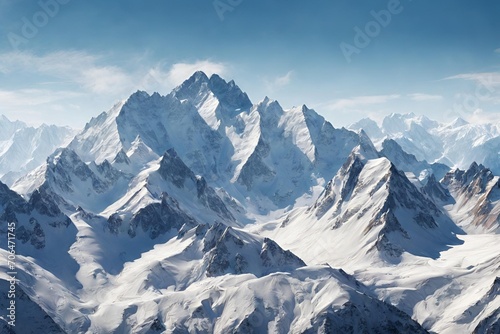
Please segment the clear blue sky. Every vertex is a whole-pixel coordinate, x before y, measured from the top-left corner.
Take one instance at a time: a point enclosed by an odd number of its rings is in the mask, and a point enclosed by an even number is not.
[[[441,0],[400,0],[379,1],[325,0],[304,1],[288,0],[51,0],[32,1],[24,0],[0,0],[0,113],[33,124],[44,122],[82,127],[89,118],[109,109],[114,103],[138,89],[165,94],[196,70],[219,73],[227,79],[234,79],[255,104],[266,96],[279,100],[284,108],[305,104],[316,109],[336,126],[342,126],[367,116],[378,119],[392,112],[416,112],[444,121],[457,116],[474,121],[496,119],[500,112],[500,1]],[[373,13],[380,15],[378,23]]]

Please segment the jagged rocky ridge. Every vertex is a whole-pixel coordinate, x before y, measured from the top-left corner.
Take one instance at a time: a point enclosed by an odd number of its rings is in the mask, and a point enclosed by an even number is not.
[[[430,175],[433,175],[439,181],[450,169],[447,165],[439,163],[430,164],[425,161],[418,161],[414,155],[406,153],[396,141],[392,139],[385,139],[382,143],[382,148],[380,152],[381,155],[387,157],[399,170],[407,172],[412,172],[417,178],[424,179]]]
[[[53,202],[51,197],[46,188],[43,187],[33,193],[28,202],[11,190],[4,184],[0,182],[0,214],[1,232],[5,237],[0,244],[6,250],[7,230],[8,223],[15,223],[15,235],[22,245],[26,244],[30,245],[36,249],[43,249],[46,245],[46,234],[52,229],[57,229],[68,230],[74,233],[75,229],[72,225],[70,218],[63,214],[57,205]]]
[[[334,179],[329,182],[323,193],[312,207],[310,207],[309,212],[335,229],[345,228],[350,230],[350,225],[355,224],[360,225],[359,221],[366,221],[361,237],[366,236],[377,230],[376,242],[369,246],[391,257],[399,257],[405,251],[418,255],[434,257],[439,255],[435,252],[445,244],[456,244],[461,242],[454,237],[454,233],[460,233],[460,229],[454,227],[453,222],[443,214],[435,204],[424,196],[390,161],[384,158],[364,161],[356,154],[352,154]],[[423,244],[429,245],[425,249],[421,248]]]
[[[475,233],[487,231],[498,233],[500,232],[500,181],[498,176],[494,176],[491,170],[474,162],[467,170],[456,169],[446,174],[443,180],[443,184],[449,189],[454,198],[455,204],[448,209],[458,218],[456,222],[465,228],[470,233]]]

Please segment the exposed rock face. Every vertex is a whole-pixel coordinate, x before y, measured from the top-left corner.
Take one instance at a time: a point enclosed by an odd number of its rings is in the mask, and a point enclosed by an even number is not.
[[[494,176],[492,172],[487,168],[482,165],[478,165],[477,163],[473,162],[469,168],[470,169],[464,170],[456,169],[456,170],[447,174],[443,180],[443,184],[450,186],[457,186],[464,192],[470,195],[476,195],[485,192],[489,182],[493,180]]]
[[[117,154],[113,160],[113,164],[123,164],[128,165],[130,164],[130,160],[127,155],[123,149],[121,149]]]
[[[110,232],[116,235],[119,233],[122,227],[123,219],[117,214],[112,214],[107,220],[107,227]]]
[[[330,307],[312,321],[312,328],[304,333],[310,334],[315,333],[374,333],[420,333],[422,334],[429,333],[417,323],[410,319],[406,314],[391,306],[386,304],[379,304],[374,299],[371,303],[360,306],[348,301],[340,308]],[[376,320],[368,316],[372,312],[378,314],[378,318]],[[345,319],[351,319],[346,323]]]
[[[489,290],[480,298],[478,302],[466,309],[457,320],[458,323],[469,323],[482,312],[484,312],[484,310],[488,310],[488,304],[494,303],[495,299],[500,295],[500,277],[496,277],[492,283]],[[477,326],[474,331],[474,333],[496,333],[500,328],[500,309],[497,309],[490,314],[481,321]]]
[[[244,258],[241,257],[239,253],[234,254],[230,254],[226,244],[227,240],[218,240],[217,244],[210,251],[208,255],[208,265],[206,271],[208,276],[217,276],[222,275],[228,272],[231,272],[239,274],[243,273],[246,268],[246,261],[243,262]],[[234,239],[229,241],[234,243],[234,246],[241,248],[243,247],[243,243],[238,239]]]
[[[217,179],[225,175],[220,175],[219,170],[224,170],[228,161],[221,161],[221,148],[228,145],[227,140],[217,131],[209,126],[198,112],[195,105],[191,99],[178,99],[173,92],[165,97],[158,94],[149,95],[145,92],[135,92],[125,103],[116,115],[114,135],[119,137],[120,146],[127,151],[139,135],[145,145],[158,155],[161,155],[170,148],[175,147],[181,155],[186,164],[197,174],[203,175],[210,179]]]
[[[7,324],[6,311],[9,306],[9,300],[6,293],[0,297],[0,306],[2,310],[0,314],[0,333],[10,334],[33,333],[37,333],[64,334],[65,332],[54,321],[36,302],[32,301],[19,285],[17,285],[15,294],[16,308],[18,310],[22,310],[22,312],[16,312],[16,326],[14,327]],[[9,291],[9,282],[2,279],[0,282],[0,289],[3,291]]]
[[[166,328],[162,322],[157,318],[156,318],[152,324],[150,328],[146,333],[147,334],[159,333],[163,333],[166,329]]]
[[[235,219],[222,200],[216,193],[213,188],[209,186],[204,178],[196,176],[192,170],[181,160],[174,149],[169,149],[163,156],[160,163],[160,167],[158,171],[162,178],[171,182],[178,188],[185,188],[192,191],[194,196],[198,199],[199,203],[218,214],[223,219],[229,221],[234,221]]]
[[[313,110],[304,105],[285,110],[275,101],[265,98],[262,102],[253,105],[246,94],[232,81],[227,82],[217,75],[208,76],[199,71],[166,96],[138,91],[130,96],[127,101],[117,104],[109,112],[92,119],[81,133],[77,135],[68,147],[76,152],[86,162],[95,161],[98,165],[107,160],[120,170],[127,171],[127,158],[134,160],[130,153],[137,138],[156,155],[160,156],[173,147],[186,166],[197,175],[202,175],[213,188],[225,187],[231,196],[240,200],[247,197],[264,211],[268,211],[275,206],[282,208],[291,205],[301,196],[324,179],[329,180],[334,176],[354,147],[359,146],[361,151],[369,152],[372,159],[377,153],[365,132],[358,134],[345,128],[337,129]]]
[[[196,220],[185,213],[179,206],[177,201],[166,193],[162,193],[162,198],[160,203],[152,203],[140,209],[129,219],[117,213],[110,216],[107,220],[107,228],[112,234],[126,233],[133,238],[141,231],[148,234],[151,239],[155,239],[161,235],[168,233],[173,229],[179,230],[183,227],[188,228],[196,225]]]
[[[103,179],[107,181],[108,185],[108,186],[114,184],[119,178],[123,176],[123,174],[116,169],[106,160],[105,160],[100,164],[95,166],[100,176],[101,181]]]
[[[392,164],[389,173],[389,184],[390,196],[389,201],[394,201],[406,209],[417,210],[417,216],[421,217],[423,218],[418,220],[419,225],[431,228],[437,227],[433,221],[433,217],[439,217],[443,214],[441,212],[434,203],[426,199],[408,179],[396,169]]]
[[[229,273],[235,274],[252,273],[259,276],[282,270],[289,270],[300,267],[305,266],[305,263],[299,258],[289,251],[283,250],[280,246],[270,239],[266,238],[259,241],[244,239],[237,234],[232,228],[220,223],[216,223],[207,230],[203,236],[203,251],[206,255],[204,257],[207,263],[206,272],[210,277],[223,275]]]
[[[57,195],[53,194],[47,187],[43,186],[34,192],[30,198],[28,203],[31,210],[35,210],[41,214],[54,219],[48,224],[54,227],[58,227],[62,226],[67,227],[71,224],[71,220],[66,216],[64,215],[57,204],[60,200]]]
[[[500,184],[498,178],[477,164],[466,171],[453,171],[439,184],[439,174],[446,168],[438,164],[430,164],[404,152],[396,141],[385,140],[381,156],[363,129],[357,133],[335,127],[304,105],[287,110],[268,98],[253,106],[245,93],[232,82],[198,72],[167,96],[138,92],[116,107],[92,120],[67,148],[58,150],[22,184],[27,201],[0,183],[0,236],[8,222],[16,222],[20,253],[19,269],[28,294],[67,332],[210,333],[331,333],[427,333],[406,314],[410,314],[432,331],[449,325],[481,332],[497,331],[500,314],[495,310],[500,283],[495,271],[499,266],[488,247],[497,241],[491,235],[456,237],[461,232],[444,211],[450,206],[467,204],[475,218],[484,215],[499,220]],[[423,118],[415,125],[393,115],[383,125],[392,132],[409,123],[406,133],[422,136],[424,146],[436,140],[425,133],[436,125]],[[338,264],[367,282],[368,288],[341,269],[333,269],[324,263]],[[59,332],[49,321],[31,332]],[[440,306],[445,303],[450,312],[440,318]],[[480,299],[462,298],[461,293],[477,294]],[[319,198],[316,193],[326,180],[330,180]],[[377,133],[376,124],[366,121],[371,133]],[[420,181],[404,173],[411,170]],[[288,215],[279,228],[283,211]]]
[[[477,326],[474,330],[473,334],[496,334],[500,332],[500,309],[498,309],[495,311],[490,315],[482,320]]]
[[[184,187],[185,182],[188,180],[195,182],[195,175],[184,163],[177,154],[174,149],[169,149],[163,156],[160,165],[159,173],[164,179],[168,180],[172,183],[179,188]]]
[[[23,244],[30,243],[35,249],[41,249],[45,247],[46,240],[45,235],[47,229],[56,228],[62,228],[66,229],[70,226],[71,222],[70,218],[63,214],[55,202],[52,194],[44,187],[39,190],[34,192],[28,202],[16,193],[12,191],[5,185],[0,182],[0,222],[4,234],[7,230],[7,223],[16,222],[16,237]]]
[[[90,180],[93,187],[101,190],[102,186],[101,184],[93,174],[89,167],[79,158],[75,152],[69,149],[62,149],[59,154],[57,154],[48,159],[47,178],[51,180],[62,190],[66,192],[74,192],[74,190],[71,186],[72,181],[71,174],[73,174],[82,181]]]
[[[443,179],[442,183],[449,191],[453,197],[456,203],[453,208],[458,214],[457,217],[464,217],[458,223],[471,233],[480,232],[487,232],[500,233],[500,178],[496,176],[486,167],[473,163],[468,170],[463,170],[457,169],[447,174]]]
[[[31,218],[29,221],[32,226],[32,229],[27,229],[25,225],[21,225],[17,230],[16,238],[23,243],[27,243],[29,241],[36,249],[40,249],[45,247],[45,234],[42,228],[38,222],[35,218]]]
[[[269,270],[273,270],[277,267],[294,266],[301,267],[306,265],[303,261],[291,252],[289,251],[284,251],[277,243],[272,240],[268,238],[264,238],[264,241],[260,255],[260,258],[264,267],[269,268]]]
[[[342,203],[348,201],[353,192],[358,181],[358,178],[364,166],[364,164],[359,156],[355,154],[351,154],[338,173],[338,180],[341,180],[340,190],[340,198],[336,198],[336,195],[333,182],[334,180],[329,181],[323,193],[313,206],[316,211],[316,215],[318,218],[323,216],[327,211],[331,209],[335,202],[337,205],[336,211],[338,211]]]
[[[454,200],[450,193],[448,189],[447,189],[440,183],[436,179],[434,175],[430,175],[427,180],[426,184],[421,188],[422,193],[426,195],[430,198],[436,202],[443,204],[450,204],[454,203]]]
[[[11,206],[21,208],[24,204],[25,206],[25,202],[22,197],[18,195],[18,194],[11,190],[10,190],[8,186],[1,182],[0,183],[0,207],[6,206],[6,205],[10,204]]]
[[[181,210],[176,200],[163,193],[161,203],[153,203],[139,210],[132,218],[128,229],[128,234],[133,238],[137,233],[137,228],[140,226],[143,232],[147,232],[151,239],[155,239],[160,235],[167,233],[172,229],[176,229],[179,230],[183,225],[188,226],[196,226],[196,221]]]
[[[272,170],[264,163],[264,159],[269,155],[270,151],[270,146],[260,139],[252,155],[248,158],[247,163],[244,165],[238,178],[238,181],[247,187],[248,190],[251,190],[253,186],[257,179],[261,180],[263,182],[270,182],[276,173]]]
[[[46,210],[52,211],[58,209],[48,206],[48,203],[38,203],[41,198],[50,197],[52,202],[57,206],[64,209],[73,210],[77,207],[83,207],[89,211],[98,212],[101,207],[107,205],[101,200],[109,197],[109,193],[113,191],[118,183],[125,180],[129,177],[115,168],[105,159],[100,165],[93,162],[88,164],[82,161],[80,157],[71,149],[65,148],[58,150],[48,158],[46,164],[28,175],[17,183],[12,187],[26,196],[34,198],[31,201],[33,205],[38,205],[41,211]]]

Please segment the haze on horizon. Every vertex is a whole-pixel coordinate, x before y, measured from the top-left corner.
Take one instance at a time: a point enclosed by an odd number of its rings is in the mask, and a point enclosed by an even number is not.
[[[500,117],[500,3],[491,0],[478,2],[445,0],[441,2],[401,0],[372,1],[368,4],[355,4],[346,0],[331,2],[324,0],[308,5],[301,1],[227,0],[203,1],[152,0],[146,4],[137,0],[109,1],[43,0],[36,2],[25,0],[0,0],[0,114],[35,125],[43,122],[81,128],[90,118],[110,109],[115,102],[126,98],[136,90],[166,94],[198,69],[208,74],[217,73],[227,80],[234,79],[255,104],[266,96],[278,100],[284,108],[305,104],[327,118],[335,126],[344,126],[367,116],[379,121],[387,114],[414,112],[443,122],[460,117],[472,122],[497,121]]]

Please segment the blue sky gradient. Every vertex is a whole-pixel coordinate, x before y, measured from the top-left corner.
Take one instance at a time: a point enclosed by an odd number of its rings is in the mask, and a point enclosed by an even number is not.
[[[279,101],[285,108],[305,104],[316,109],[336,126],[344,126],[363,117],[379,119],[392,112],[415,112],[443,121],[449,121],[458,116],[477,122],[497,120],[500,116],[500,3],[495,1],[432,0],[340,1],[216,0],[114,0],[108,1],[86,0],[0,0],[0,113],[34,124],[45,122],[82,127],[86,121],[138,89],[165,94],[197,69],[219,73],[227,79],[234,79],[255,103],[268,96]],[[397,8],[386,25],[378,23],[373,13],[391,13],[390,8]],[[350,45],[358,50],[347,58],[340,45]],[[359,30],[366,34],[363,46],[356,45],[356,35]]]

